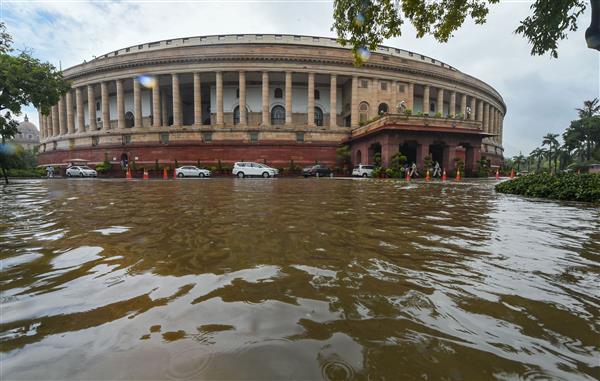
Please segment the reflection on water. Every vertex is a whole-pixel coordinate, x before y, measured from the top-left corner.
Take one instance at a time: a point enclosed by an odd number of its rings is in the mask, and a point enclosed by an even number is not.
[[[411,183],[370,180],[301,179],[253,180],[213,179],[205,181],[28,181],[2,188],[0,218],[2,312],[0,330],[3,376],[12,379],[366,379],[470,380],[479,379],[592,379],[600,377],[599,323],[600,211],[592,206],[526,199],[495,194],[491,183]]]

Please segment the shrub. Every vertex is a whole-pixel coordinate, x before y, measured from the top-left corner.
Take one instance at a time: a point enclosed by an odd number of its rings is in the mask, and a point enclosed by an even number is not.
[[[434,116],[437,118],[442,118],[442,114],[440,112],[436,112]]]
[[[7,174],[9,177],[24,178],[35,178],[44,176],[45,172],[45,168],[30,168],[26,169],[20,168],[11,168],[13,169],[8,169]]]
[[[500,193],[506,193],[534,197],[600,203],[600,174],[584,174],[566,173],[554,175],[546,173],[540,173],[523,176],[509,181],[502,182],[495,187],[496,191]]]
[[[404,111],[404,115],[409,116],[413,115],[412,114],[412,110],[410,109],[405,109]]]

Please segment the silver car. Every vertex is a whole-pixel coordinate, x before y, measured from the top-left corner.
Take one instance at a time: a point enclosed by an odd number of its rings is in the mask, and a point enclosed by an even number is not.
[[[66,173],[67,177],[97,177],[97,171],[94,170],[87,166],[72,166],[67,168]]]
[[[183,167],[176,168],[176,176],[181,178],[182,177],[199,177],[203,178],[212,176],[210,171],[206,169],[202,169],[195,166],[181,166]]]
[[[253,176],[257,176],[265,178],[274,177],[278,175],[278,170],[270,167],[264,164],[257,163],[253,162],[236,162],[232,170],[232,174],[240,178],[248,177]]]

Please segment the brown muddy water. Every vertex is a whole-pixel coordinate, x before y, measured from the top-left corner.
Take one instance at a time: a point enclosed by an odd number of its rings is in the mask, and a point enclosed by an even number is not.
[[[492,182],[424,183],[384,180],[294,179],[211,179],[158,181],[80,180],[23,181],[0,189],[1,299],[0,345],[2,379],[224,379],[433,380],[540,379],[589,380],[600,378],[600,209],[591,205],[538,200],[495,194]]]

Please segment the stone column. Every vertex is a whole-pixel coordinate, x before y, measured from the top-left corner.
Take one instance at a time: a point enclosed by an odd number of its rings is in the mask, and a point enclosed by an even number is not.
[[[111,128],[110,123],[110,112],[108,86],[107,82],[101,82],[102,114],[102,125],[103,123],[102,130],[108,130]]]
[[[454,171],[455,167],[454,159],[456,156],[456,146],[452,145],[450,146],[445,146],[443,149],[443,160],[442,167],[448,172]]]
[[[246,76],[244,71],[240,71],[239,74],[239,113],[240,125],[247,125],[247,114],[246,103],[247,105],[246,98]],[[287,93],[286,96],[287,98]]]
[[[182,114],[181,103],[180,88],[179,77],[177,73],[172,73],[172,82],[173,104],[173,126],[182,126]],[[222,125],[222,119],[221,122]],[[218,99],[217,102],[218,104]]]
[[[469,117],[470,120],[475,120],[476,114],[476,101],[475,97],[471,97],[471,113]]]
[[[66,95],[66,108],[67,126],[67,130],[68,134],[75,134],[75,127],[74,120],[73,105],[74,107],[73,100],[72,92],[73,91],[69,90]]]
[[[53,107],[52,105],[52,128],[53,136],[57,136],[60,134],[59,115],[59,110],[58,105],[54,105]]]
[[[308,91],[307,114],[307,126],[315,126],[315,117],[314,86],[314,73],[308,73]]]
[[[500,115],[499,128],[499,144],[502,145],[503,139],[503,126],[504,114],[502,114]]]
[[[125,115],[124,100],[124,96],[123,82],[120,78],[114,82],[116,82],[116,89],[117,95],[116,93],[117,103],[117,129],[125,129]]]
[[[134,77],[133,82],[133,86],[134,108],[134,127],[139,128],[143,127],[142,108],[142,99],[141,88],[139,80],[137,77]]]
[[[286,118],[285,125],[291,125],[293,121],[292,120],[293,113],[292,104],[292,72],[289,71],[285,73],[285,106]]]
[[[270,126],[269,109],[269,73],[265,71],[262,74],[262,126]]]
[[[88,125],[88,131],[92,132],[97,130],[96,115],[95,88],[93,84],[92,84],[87,86],[87,92],[88,112],[88,116],[89,120]]]
[[[330,77],[330,127],[334,128],[337,127],[337,77],[335,74],[331,74]]]
[[[154,85],[152,88],[152,123],[153,127],[161,127],[161,103],[160,94],[159,77],[155,75],[154,80]]]
[[[437,91],[437,98],[436,113],[440,113],[443,117],[444,116],[443,103],[444,95],[444,91],[442,88],[438,88]]]
[[[80,134],[85,132],[84,108],[83,103],[83,99],[81,87],[77,87],[75,91],[76,99],[76,107],[77,125],[77,129]]]
[[[456,114],[456,93],[455,91],[451,91],[450,96],[449,110],[448,115],[454,117]]]
[[[423,100],[423,114],[428,115],[429,115],[430,111],[429,101],[430,89],[428,85],[425,85],[424,87]]]
[[[477,163],[480,159],[480,147],[467,147],[465,151],[465,170],[468,175],[472,176],[477,172],[478,168],[478,163]]]
[[[431,142],[427,140],[421,140],[417,142],[416,157],[416,162],[417,168],[418,168],[420,172],[424,167],[424,161],[425,157],[429,155],[429,147],[431,143]]]
[[[467,117],[466,112],[466,108],[467,98],[466,94],[462,94],[461,101],[461,113],[464,119],[468,118]]]
[[[67,131],[66,121],[65,110],[65,97],[61,96],[58,103],[59,133],[62,137],[62,135],[66,135]]]
[[[370,90],[371,100],[371,106],[369,110],[370,112],[370,118],[373,118],[378,116],[378,112],[379,110],[378,106],[379,104],[378,99],[379,83],[378,79],[374,78],[372,81],[372,86]]]
[[[41,109],[42,108],[37,108],[38,114],[38,121],[40,133],[40,140],[41,142],[44,138],[45,134],[45,130],[42,112]]]
[[[479,101],[477,107],[477,121],[482,122],[482,130],[483,128],[483,101]]]
[[[161,126],[168,126],[168,114],[167,103],[167,99],[165,91],[162,91],[160,95],[161,101]]]
[[[388,112],[391,114],[396,114],[398,113],[397,106],[398,101],[397,99],[398,91],[398,87],[399,87],[397,82],[393,80],[389,82],[390,86],[391,98],[390,96],[391,102],[390,100],[391,104],[389,105]]]
[[[217,70],[216,75],[216,124],[222,126],[224,123],[223,97],[223,73]]]
[[[193,74],[194,109],[194,124],[198,126],[202,124],[202,113],[201,90],[201,78],[200,73],[197,72]],[[241,88],[240,91],[241,94]]]
[[[358,127],[359,123],[358,97],[358,76],[353,76],[351,86],[352,87],[351,94],[351,127]]]
[[[410,111],[414,113],[414,84],[410,81],[407,85],[407,97],[406,108],[412,110]]]
[[[483,107],[483,129],[484,131],[489,133],[490,131],[490,125],[489,121],[490,117],[490,111],[489,104],[484,102]]]

